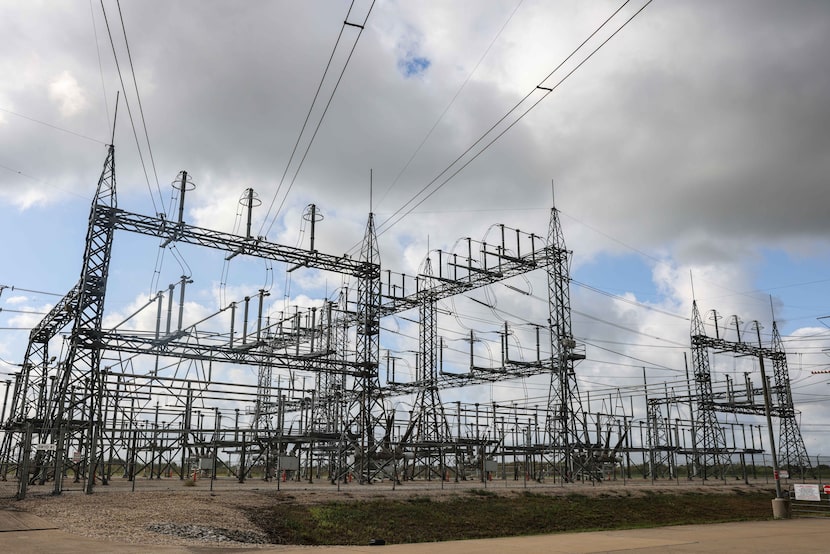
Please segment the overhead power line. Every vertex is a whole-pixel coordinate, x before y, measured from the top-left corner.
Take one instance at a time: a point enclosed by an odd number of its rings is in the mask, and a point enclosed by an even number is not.
[[[3,290],[8,289],[11,291],[17,291],[26,292],[34,294],[51,295],[49,296],[63,297],[64,294],[55,293],[29,289],[13,286],[15,285],[0,285],[0,294]]]
[[[332,102],[335,94],[352,57],[375,3],[373,0],[361,24],[350,23],[349,19],[354,5],[354,0],[351,3],[312,101],[280,181],[271,201],[267,212],[259,231],[259,235],[267,235],[275,223],[294,184]],[[347,27],[359,29],[358,30],[345,61],[335,82],[299,160],[278,207],[274,212],[274,207],[286,181],[287,176],[309,125],[319,97],[325,83],[345,31]]]
[[[395,186],[401,177],[406,171],[452,106],[478,69],[481,64],[487,56],[495,43],[512,20],[524,0],[519,1],[509,15],[507,19],[490,42],[488,46],[466,78],[434,123],[403,167],[398,173],[383,194],[377,204],[382,203],[386,196]]]
[[[97,139],[59,126],[31,117],[6,109],[0,107],[0,111],[36,123],[40,124],[59,131],[103,145],[107,143]]]
[[[122,30],[133,82],[145,139],[149,155],[156,184],[156,188],[160,199],[163,199],[152,149],[143,108],[136,77],[130,48],[128,40],[122,12],[120,4],[120,0],[116,0]]]
[[[125,94],[125,101],[139,157],[152,203],[154,212],[160,213],[157,205],[155,196],[153,192],[149,177],[133,115],[128,96]],[[108,36],[112,50],[115,64],[122,90],[126,91],[126,89],[117,54],[114,40],[104,5],[103,0],[100,3],[103,14]],[[163,207],[163,197],[159,190],[159,199]]]
[[[544,85],[547,81],[590,42],[607,24],[613,20],[631,0],[626,0],[595,30],[537,85],[471,145],[442,171],[385,220],[377,226],[377,234],[381,235],[398,223],[428,199],[471,163],[563,83],[589,60],[648,6],[654,0],[649,0],[619,26],[573,68],[554,84],[550,86]],[[510,122],[505,124],[509,117],[515,112],[538,91],[542,91],[541,96]]]
[[[619,295],[615,294],[581,282],[571,279],[571,283],[580,287],[616,300],[623,302],[652,311],[686,321],[690,321],[690,318],[674,313]]]

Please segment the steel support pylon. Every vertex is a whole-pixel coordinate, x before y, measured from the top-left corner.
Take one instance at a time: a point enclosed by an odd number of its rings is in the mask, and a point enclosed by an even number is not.
[[[691,339],[693,370],[695,388],[696,408],[694,415],[693,449],[695,466],[692,473],[706,479],[710,477],[720,478],[729,470],[730,463],[724,431],[717,418],[711,379],[711,373],[708,349],[709,342],[701,316],[695,300],[693,303],[693,309],[691,329]]]
[[[342,458],[349,449],[353,452],[354,460],[353,466],[360,484],[370,483],[380,474],[394,475],[394,471],[389,471],[390,464],[394,469],[394,457],[390,447],[391,423],[387,419],[379,377],[379,347],[381,300],[380,257],[374,223],[374,214],[370,212],[362,244],[360,259],[363,264],[357,284],[356,329],[356,368],[347,421],[342,430],[339,451]]]
[[[553,457],[555,471],[566,481],[586,478],[591,479],[598,478],[599,470],[587,437],[587,424],[579,395],[578,385],[574,368],[575,362],[585,358],[584,353],[578,351],[571,327],[570,288],[569,270],[570,266],[570,253],[566,248],[557,209],[553,207],[551,211],[547,249],[547,280],[548,284],[551,346],[551,376],[548,399],[548,416],[546,427],[549,448]]]
[[[438,389],[438,348],[437,301],[433,292],[436,284],[433,275],[431,259],[427,257],[419,284],[419,354],[420,364],[416,369],[416,382],[419,387],[413,408],[413,413],[406,431],[401,440],[403,447],[411,451],[413,455],[409,477],[425,476],[428,480],[435,476],[440,479],[445,478],[445,448],[450,443],[451,434]]]
[[[774,321],[772,327],[772,358],[774,373],[775,394],[780,412],[779,429],[778,461],[781,468],[787,470],[792,478],[803,478],[809,473],[812,477],[814,472],[804,443],[796,417],[790,384],[786,355],[777,325]]]
[[[24,434],[18,467],[20,480],[17,498],[25,497],[28,483],[54,477],[54,493],[61,493],[66,464],[71,461],[76,477],[81,476],[85,492],[92,493],[98,468],[102,463],[104,438],[102,410],[104,387],[102,376],[100,338],[114,231],[106,209],[117,207],[114,149],[110,144],[91,207],[81,273],[78,284],[32,332],[23,365],[25,377],[15,399],[13,407],[18,427]],[[49,341],[68,324],[71,324],[67,354],[50,375]],[[33,443],[50,447],[33,451]]]

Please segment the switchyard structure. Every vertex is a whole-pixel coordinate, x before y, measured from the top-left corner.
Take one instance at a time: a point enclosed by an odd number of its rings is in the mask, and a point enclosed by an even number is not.
[[[90,493],[113,478],[188,479],[197,473],[236,479],[328,479],[332,484],[502,478],[560,482],[629,478],[678,478],[682,466],[687,479],[726,478],[727,474],[747,477],[747,459],[765,454],[760,424],[721,420],[719,413],[761,415],[766,407],[780,421],[780,463],[792,473],[811,471],[793,404],[785,353],[775,323],[771,346],[751,344],[742,337],[726,341],[716,323],[714,337],[709,336],[695,302],[691,332],[693,378],[683,391],[643,383],[643,391],[594,396],[594,412],[589,391],[580,391],[576,365],[587,356],[573,335],[570,300],[570,261],[556,207],[552,208],[546,237],[498,225],[496,241],[461,240],[458,252],[430,251],[416,276],[383,269],[373,213],[369,215],[358,257],[331,255],[315,250],[313,234],[310,249],[280,245],[250,234],[254,191],[242,196],[247,212],[246,234],[238,235],[193,226],[184,222],[185,195],[193,186],[187,171],[177,176],[178,218],[124,212],[117,204],[114,148],[110,145],[92,204],[79,280],[32,330],[3,424],[0,479],[18,479],[18,499],[33,485],[49,486],[54,493],[80,489]],[[105,325],[105,302],[116,235],[125,232],[155,239],[163,246],[186,244],[222,252],[227,261],[238,255],[285,263],[289,272],[305,268],[338,274],[344,282],[336,300],[268,315],[266,289],[229,304],[193,324],[183,321],[189,275],[181,277],[119,324]],[[510,346],[514,331],[506,320],[498,330],[499,344],[469,331],[469,365],[444,363],[445,341],[439,334],[440,302],[532,273],[545,271],[547,322],[532,325],[533,356]],[[548,380],[547,403],[444,401],[441,392],[531,378]],[[743,388],[713,382],[709,355],[713,350],[773,363],[775,395],[766,396],[747,374]],[[417,327],[414,371],[402,377],[395,365],[405,361],[383,348],[384,321],[403,314]],[[475,347],[492,347],[499,352],[480,364]],[[313,205],[306,218],[313,225],[320,217]],[[256,377],[246,382],[238,368],[248,368]],[[64,337],[67,345],[55,355],[55,343]],[[155,321],[150,329],[138,321]]]

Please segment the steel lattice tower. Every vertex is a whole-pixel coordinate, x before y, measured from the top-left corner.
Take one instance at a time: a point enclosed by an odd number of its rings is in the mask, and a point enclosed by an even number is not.
[[[780,466],[788,470],[793,477],[798,476],[803,477],[806,472],[813,473],[812,466],[797,422],[790,384],[786,355],[777,325],[774,321],[772,327],[772,353],[771,357],[773,361],[775,389],[778,407],[780,411],[778,457]]]
[[[448,444],[451,437],[450,431],[438,390],[438,368],[437,303],[434,292],[436,284],[433,275],[431,261],[429,257],[425,261],[419,292],[419,315],[420,319],[419,336],[420,365],[417,369],[416,382],[419,386],[412,417],[403,441],[413,444],[414,456],[413,464],[417,466],[419,461],[423,463],[428,477],[435,473],[442,479],[444,462],[442,445]]]
[[[101,333],[105,295],[115,229],[104,208],[117,208],[114,147],[110,144],[91,207],[82,268],[78,284],[32,332],[24,364],[26,374],[36,367],[30,395],[24,391],[19,398],[30,400],[38,398],[33,420],[28,400],[17,407],[19,421],[24,422],[26,435],[20,455],[21,478],[18,497],[25,497],[30,469],[34,479],[44,480],[52,472],[55,482],[54,493],[60,494],[67,454],[72,448],[82,455],[75,469],[85,480],[84,490],[91,494],[95,480],[95,474],[103,454],[103,425],[101,408],[103,400],[103,384],[100,365],[102,350],[99,339]],[[69,322],[66,316],[72,316],[67,356],[58,366],[53,390],[46,394],[48,341]],[[39,443],[55,443],[55,452],[37,451],[33,468],[28,467],[33,431],[38,434]],[[64,315],[57,313],[58,308],[66,311]]]
[[[727,446],[724,432],[717,419],[712,388],[710,364],[708,352],[709,338],[706,333],[696,302],[693,300],[693,309],[691,331],[692,356],[696,399],[696,410],[694,417],[693,445],[695,464],[695,474],[701,475],[703,479],[713,476],[718,477],[725,473],[729,465],[729,457],[726,451]]]
[[[587,449],[588,445],[585,415],[582,408],[573,362],[584,358],[584,354],[575,351],[576,346],[571,327],[571,319],[569,277],[570,253],[566,248],[557,210],[554,206],[551,211],[547,249],[548,262],[547,269],[552,357],[552,369],[548,401],[547,436],[554,455],[562,456],[556,465],[563,479],[570,480],[586,473],[593,479],[596,472],[593,457]]]
[[[674,476],[670,452],[671,448],[670,424],[663,415],[660,407],[661,402],[650,401],[646,398],[648,425],[648,444],[650,464],[648,473],[655,477]]]
[[[381,451],[388,441],[390,429],[386,421],[385,411],[379,379],[379,346],[381,298],[380,258],[374,221],[374,214],[370,212],[362,244],[360,259],[363,264],[363,273],[358,276],[356,318],[356,361],[357,373],[355,377],[353,394],[357,404],[349,412],[357,411],[357,432],[360,443],[355,454],[355,465],[361,483],[372,482],[374,476],[383,471],[385,465]]]
[[[347,352],[347,321],[345,316],[346,310],[346,294],[341,292],[336,304],[332,302],[327,304],[327,316],[325,328],[327,347],[326,370],[317,373],[316,379],[318,394],[315,400],[317,404],[315,411],[316,416],[314,424],[316,431],[322,433],[337,433],[342,427],[343,421],[345,394],[345,376],[343,372],[342,360],[346,360]]]

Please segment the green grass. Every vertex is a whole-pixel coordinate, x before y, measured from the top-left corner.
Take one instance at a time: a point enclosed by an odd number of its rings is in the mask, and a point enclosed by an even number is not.
[[[514,536],[573,531],[603,530],[685,524],[768,519],[771,515],[770,492],[754,492],[730,495],[692,493],[591,497],[574,494],[559,496],[525,493],[504,496],[479,492],[464,496],[458,496],[448,500],[432,500],[426,497],[333,502],[311,505],[284,502],[249,512],[249,517],[277,544],[328,545],[366,545],[370,539],[382,538],[389,544]]]

